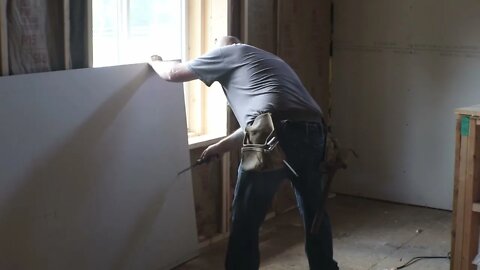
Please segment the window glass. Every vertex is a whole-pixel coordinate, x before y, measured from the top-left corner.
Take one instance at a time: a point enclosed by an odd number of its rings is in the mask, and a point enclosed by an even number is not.
[[[93,67],[144,62],[147,62],[154,53],[160,55],[165,59],[182,59],[183,21],[183,1],[175,0],[95,0],[92,5],[93,17]]]

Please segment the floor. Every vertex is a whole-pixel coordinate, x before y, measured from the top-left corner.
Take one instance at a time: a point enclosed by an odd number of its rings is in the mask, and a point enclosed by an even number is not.
[[[451,212],[390,203],[346,196],[336,196],[328,201],[328,207],[333,226],[334,248],[334,256],[342,270],[375,270],[394,269],[404,264],[414,257],[419,256],[446,256],[450,250],[450,234]],[[297,211],[294,210],[266,222],[262,228],[260,245],[262,260],[260,270],[303,270],[308,268],[303,249],[303,229]],[[223,269],[223,264],[226,240],[203,250],[200,256],[175,269],[177,270],[210,270]],[[422,260],[404,269],[437,270],[449,270],[449,259],[429,259]]]

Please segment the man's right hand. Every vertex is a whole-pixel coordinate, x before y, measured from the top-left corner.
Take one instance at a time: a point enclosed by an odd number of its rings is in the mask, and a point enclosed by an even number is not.
[[[238,129],[234,132],[218,142],[207,147],[203,152],[200,157],[200,159],[210,158],[215,157],[217,158],[227,152],[240,148],[242,144],[243,138],[243,133],[244,135],[243,129]]]
[[[152,55],[151,57],[151,61],[163,61],[163,58],[161,56],[157,55]]]
[[[215,143],[207,147],[202,153],[200,157],[201,160],[212,159],[212,158],[214,159],[218,158],[223,154],[226,152],[224,151],[219,143]]]

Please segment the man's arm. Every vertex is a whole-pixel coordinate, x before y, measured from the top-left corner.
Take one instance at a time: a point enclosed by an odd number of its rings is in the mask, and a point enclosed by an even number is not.
[[[239,149],[242,145],[244,134],[244,133],[243,129],[239,128],[234,132],[221,140],[218,142],[209,146],[201,155],[200,159],[205,159],[210,157],[219,156],[227,152],[237,149]]]
[[[173,82],[184,82],[193,80],[198,78],[198,76],[188,68],[186,64],[175,61],[154,61],[149,63],[152,67],[162,79]]]

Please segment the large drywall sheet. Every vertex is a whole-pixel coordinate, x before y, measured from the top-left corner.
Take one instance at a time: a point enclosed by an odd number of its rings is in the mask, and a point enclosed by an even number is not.
[[[334,187],[339,192],[400,202],[446,209],[451,209],[453,188],[454,145],[455,117],[453,112],[455,108],[480,103],[480,15],[480,2],[471,0],[418,1],[370,0],[363,1],[349,0],[336,0],[335,5],[334,59],[333,83],[333,130],[345,147],[352,147],[360,156],[358,160],[352,160],[348,170],[339,174]]]
[[[0,262],[0,269],[46,269],[53,270],[76,269],[166,269],[194,255],[197,249],[197,241],[190,174],[175,175],[178,171],[189,164],[184,102],[182,85],[162,81],[147,64],[21,75],[0,78]]]

